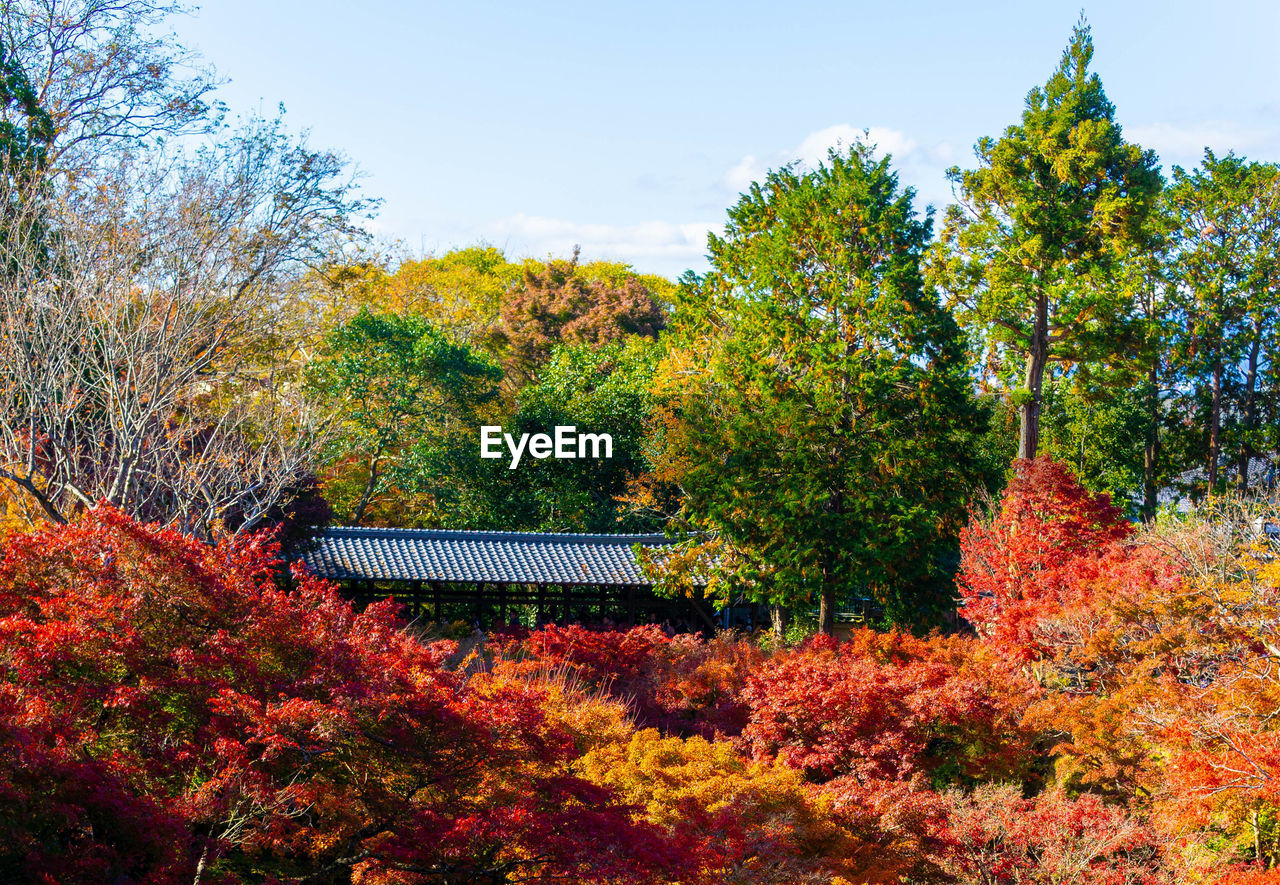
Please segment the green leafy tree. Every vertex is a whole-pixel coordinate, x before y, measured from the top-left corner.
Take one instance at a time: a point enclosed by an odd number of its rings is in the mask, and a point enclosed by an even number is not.
[[[1043,424],[1042,451],[1056,461],[1068,465],[1084,487],[1093,493],[1106,492],[1120,506],[1139,501],[1144,477],[1144,446],[1146,442],[1148,392],[1144,383],[1116,390],[1079,384],[1076,377],[1061,376],[1045,386],[1046,413]]]
[[[9,273],[16,271],[15,262],[29,261],[43,267],[47,258],[45,238],[46,230],[41,203],[46,191],[43,180],[54,135],[53,119],[41,104],[18,58],[0,40],[0,235],[3,239]]]
[[[332,301],[326,311],[341,320],[350,319],[353,304],[376,312],[419,315],[454,338],[493,353],[489,346],[500,321],[502,306],[509,293],[523,278],[522,264],[509,261],[501,250],[484,243],[436,255],[400,261],[392,270],[376,257],[364,262],[340,262],[325,270],[323,293]]]
[[[1033,458],[1038,450],[1044,381],[1050,363],[1095,358],[1099,352],[1115,352],[1105,333],[1126,310],[1123,288],[1112,285],[1109,278],[1118,260],[1144,240],[1144,222],[1162,186],[1154,153],[1125,142],[1099,78],[1088,70],[1094,48],[1087,24],[1078,24],[1057,68],[1044,87],[1030,91],[1020,123],[1008,127],[999,140],[984,136],[974,147],[980,168],[948,173],[959,194],[959,204],[949,208],[932,264],[935,277],[959,312],[959,318],[984,337],[1020,411],[1019,458]]]
[[[1156,518],[1159,490],[1167,486],[1180,467],[1170,450],[1172,425],[1169,404],[1175,395],[1177,375],[1172,357],[1172,345],[1177,329],[1174,293],[1175,284],[1170,273],[1169,255],[1173,239],[1171,232],[1173,223],[1166,190],[1148,218],[1148,248],[1132,253],[1123,265],[1122,282],[1129,292],[1128,341],[1120,363],[1125,369],[1109,384],[1097,385],[1098,390],[1120,400],[1138,399],[1141,412],[1142,454],[1141,515],[1148,523]]]
[[[518,391],[516,410],[502,421],[503,430],[517,440],[523,434],[553,434],[556,426],[573,426],[579,433],[608,434],[611,440],[611,458],[537,459],[526,452],[514,471],[507,451],[498,459],[479,459],[475,432],[455,438],[450,447],[418,446],[409,454],[413,479],[408,489],[435,500],[442,525],[500,530],[604,532],[645,532],[659,529],[652,513],[637,510],[622,501],[635,479],[646,470],[645,435],[653,405],[652,382],[661,352],[660,345],[639,335],[597,347],[585,344],[558,346],[531,384]]]
[[[1218,487],[1220,470],[1234,447],[1238,482],[1247,486],[1249,460],[1275,442],[1267,436],[1277,406],[1274,355],[1280,345],[1280,165],[1247,161],[1230,153],[1221,159],[1207,149],[1201,167],[1190,172],[1176,167],[1169,198],[1176,225],[1172,271],[1177,283],[1173,296],[1180,321],[1174,343],[1176,357],[1188,385],[1185,409],[1196,414],[1198,425],[1208,430],[1200,450],[1210,488]]]
[[[7,175],[15,175],[20,170],[42,170],[47,162],[49,149],[54,137],[54,128],[51,116],[43,107],[18,59],[0,41],[0,160]]]
[[[643,318],[660,323],[675,286],[660,276],[638,273],[626,263],[604,261],[580,262],[575,254],[570,260],[509,260],[501,249],[482,243],[430,256],[393,262],[377,254],[339,259],[312,278],[314,300],[321,305],[321,325],[334,326],[349,319],[362,306],[381,313],[416,313],[457,339],[482,350],[518,369],[516,382],[528,383],[559,341],[600,343],[630,333],[647,331]]]
[[[558,347],[533,384],[521,391],[514,423],[518,432],[549,432],[558,425],[573,425],[581,432],[610,434],[613,456],[608,459],[547,460],[534,462],[525,476],[540,509],[539,522],[544,527],[585,531],[650,531],[656,528],[650,516],[633,512],[620,502],[631,482],[645,470],[644,435],[653,404],[651,386],[662,348],[644,336],[631,336],[596,348],[585,344]]]
[[[888,162],[861,144],[803,175],[790,165],[769,173],[730,209],[724,237],[709,237],[711,272],[685,277],[676,302],[677,353],[666,377],[671,400],[655,424],[653,443],[659,470],[684,493],[683,518],[721,544],[716,564],[734,569],[732,585],[749,588],[759,600],[790,607],[818,601],[822,629],[832,631],[836,605],[844,598],[874,594],[895,621],[919,624],[937,618],[950,604],[948,553],[968,497],[981,472],[975,448],[986,419],[971,393],[962,334],[922,279],[920,260],[931,233],[931,221],[914,213],[911,189],[901,190]]]
[[[344,483],[337,483],[336,508],[353,524],[360,525],[379,496],[406,483],[405,452],[415,446],[445,447],[451,437],[463,433],[474,434],[479,407],[495,398],[501,370],[464,344],[458,343],[417,315],[376,314],[365,309],[327,336],[326,353],[313,367],[312,384],[343,416],[332,454],[339,476],[346,476],[355,490],[344,492]]]

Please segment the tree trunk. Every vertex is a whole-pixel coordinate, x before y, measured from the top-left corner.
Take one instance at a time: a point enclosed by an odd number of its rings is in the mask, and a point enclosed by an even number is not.
[[[783,609],[780,605],[774,604],[770,606],[773,637],[780,642],[784,639],[785,631],[785,618]]]
[[[1049,332],[1048,327],[1048,299],[1040,295],[1037,300],[1036,311],[1027,359],[1025,377],[1025,399],[1019,406],[1020,418],[1019,459],[1035,459],[1038,450],[1043,378],[1048,361]]]
[[[819,618],[819,627],[820,631],[830,636],[834,636],[835,594],[834,587],[824,582],[820,597]]]
[[[63,525],[67,524],[68,518],[61,513],[53,501],[45,494],[41,490],[32,479],[22,477],[0,468],[0,480],[8,480],[22,490],[41,507],[47,517],[56,524]]]
[[[1223,369],[1219,361],[1214,367],[1212,378],[1212,387],[1209,432],[1208,460],[1207,467],[1209,492],[1212,493],[1216,488],[1219,474],[1221,409]]]
[[[1143,484],[1144,491],[1143,518],[1147,523],[1154,520],[1158,504],[1157,476],[1160,455],[1159,418],[1159,356],[1154,356],[1148,370],[1147,427],[1147,439],[1144,447]]]
[[[1248,490],[1248,469],[1253,453],[1253,435],[1256,419],[1256,389],[1262,332],[1259,321],[1255,320],[1253,341],[1251,343],[1246,372],[1243,408],[1243,417],[1244,431],[1239,453],[1237,481],[1242,492]]]
[[[379,474],[381,452],[370,458],[369,475],[362,494],[352,514],[352,524],[356,526],[361,525],[377,485]]]
[[[1251,825],[1254,839],[1255,857],[1255,861],[1259,864],[1263,864],[1263,859],[1261,850],[1260,829],[1258,819],[1258,811],[1254,809],[1251,815]]]

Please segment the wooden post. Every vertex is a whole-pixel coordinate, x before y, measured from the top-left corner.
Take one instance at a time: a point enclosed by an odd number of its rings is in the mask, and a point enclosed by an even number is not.
[[[422,597],[422,583],[420,580],[410,581],[410,590],[412,599],[410,608],[414,613],[415,619],[420,619],[424,611]]]
[[[544,616],[544,607],[546,591],[546,585],[542,583],[536,584],[536,603],[535,626],[541,628]]]

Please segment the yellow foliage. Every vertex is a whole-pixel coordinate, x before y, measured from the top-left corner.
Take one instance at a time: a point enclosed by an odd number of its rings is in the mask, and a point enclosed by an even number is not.
[[[580,760],[576,774],[617,791],[621,799],[642,809],[647,821],[686,834],[722,866],[717,870],[718,881],[750,883],[840,883],[848,859],[857,855],[855,840],[833,821],[830,801],[809,788],[797,772],[776,764],[765,764],[744,759],[729,742],[692,738],[663,737],[654,728],[634,732],[628,740],[597,746]]]
[[[776,810],[808,806],[803,781],[797,772],[779,766],[745,761],[728,742],[714,742],[701,738],[663,738],[655,728],[634,733],[628,742],[601,746],[582,759],[583,774],[591,780],[617,789],[628,802],[643,806],[652,822],[670,825],[680,818],[690,802],[710,812],[747,805]]]
[[[0,482],[0,540],[14,533],[32,529],[47,521],[44,513],[35,501],[6,482]]]
[[[540,692],[543,697],[541,706],[550,726],[559,726],[572,737],[577,753],[581,755],[627,742],[636,731],[626,705],[598,691],[584,689],[572,673],[562,668],[550,668],[531,672],[523,670],[517,675],[502,670],[488,677],[495,683],[508,681],[529,686]]]

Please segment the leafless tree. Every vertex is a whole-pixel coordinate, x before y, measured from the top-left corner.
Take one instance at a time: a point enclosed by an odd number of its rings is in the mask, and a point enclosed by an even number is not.
[[[0,44],[27,74],[40,106],[50,113],[56,134],[50,152],[51,169],[56,172],[85,171],[120,149],[130,149],[141,140],[207,130],[216,122],[218,108],[210,98],[217,81],[211,70],[164,27],[167,19],[187,11],[185,4],[168,0],[0,0]]]
[[[334,240],[358,235],[352,217],[366,209],[340,159],[290,138],[276,122],[260,121],[225,141],[190,154],[128,154],[110,175],[101,172],[77,186],[31,189],[0,196],[0,204],[10,207],[0,250],[0,477],[39,503],[48,518],[59,520],[104,501],[138,516],[204,535],[220,524],[241,530],[253,526],[306,476],[326,435],[327,418],[312,411],[301,391],[299,360],[282,328],[290,324],[291,294],[312,258],[331,250]]]

